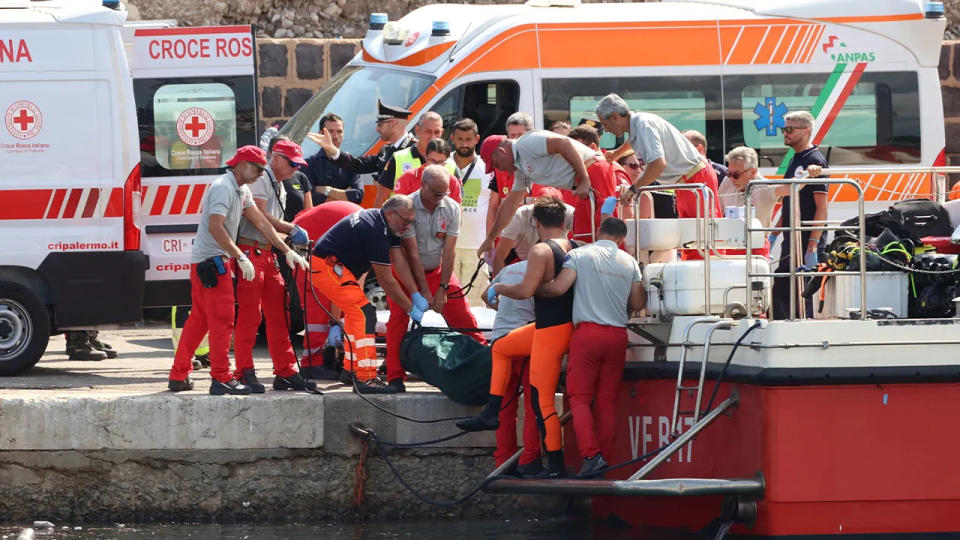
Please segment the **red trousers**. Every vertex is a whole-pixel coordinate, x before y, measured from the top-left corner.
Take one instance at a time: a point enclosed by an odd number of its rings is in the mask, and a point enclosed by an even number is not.
[[[499,466],[516,453],[518,449],[516,432],[517,426],[517,413],[520,401],[524,402],[524,424],[522,430],[523,450],[518,463],[523,466],[540,458],[541,454],[540,436],[531,401],[528,397],[532,395],[529,377],[529,358],[521,356],[512,358],[507,386],[507,394],[503,398],[503,404],[499,416],[499,427],[496,432],[497,447],[494,453],[495,465]],[[518,396],[521,383],[523,387],[523,394]]]
[[[306,321],[301,362],[301,367],[324,365],[322,352],[329,333],[330,325],[330,317],[328,313],[333,305],[329,299],[313,287],[311,282],[307,280],[307,274],[299,270],[294,271]]]
[[[386,351],[387,381],[398,378],[405,380],[406,374],[401,365],[399,352],[402,340],[408,329],[409,317],[398,305],[388,298],[390,313],[386,328]],[[449,298],[441,315],[451,328],[477,328],[477,322],[469,307],[466,297],[454,298]],[[426,281],[432,295],[437,293],[441,277],[441,269],[439,267],[433,270],[425,272]],[[459,291],[461,285],[455,274],[451,274],[449,291]],[[479,331],[465,333],[481,344],[487,343]],[[409,295],[410,291],[404,288],[404,292]]]
[[[268,248],[255,248],[245,245],[239,245],[240,249],[249,259],[254,266],[255,276],[253,280],[238,279],[236,289],[238,308],[235,335],[236,376],[239,378],[243,370],[254,368],[252,353],[261,319],[261,309],[266,318],[266,332],[268,347],[274,368],[274,374],[285,378],[296,373],[295,365],[296,359],[289,337],[288,316],[285,284],[277,266],[277,260],[272,250]]]
[[[229,355],[230,341],[234,326],[234,300],[233,269],[230,263],[225,264],[226,274],[218,277],[217,285],[212,288],[206,288],[200,283],[196,270],[197,264],[193,263],[190,272],[192,309],[183,329],[176,350],[174,362],[168,379],[182,381],[190,374],[195,351],[209,331],[209,353],[211,377],[224,383],[231,379]]]
[[[582,458],[592,457],[601,452],[609,459],[612,454],[616,424],[616,405],[625,362],[628,339],[625,328],[600,325],[588,321],[578,324],[572,335],[567,367],[567,391],[578,447]]]

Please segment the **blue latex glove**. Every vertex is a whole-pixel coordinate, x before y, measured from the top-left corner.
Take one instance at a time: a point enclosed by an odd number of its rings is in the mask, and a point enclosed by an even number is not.
[[[601,208],[601,214],[611,215],[612,216],[618,202],[618,197],[614,196],[608,196],[604,201]]]
[[[487,294],[487,300],[490,305],[495,306],[498,304],[499,299],[499,295],[495,289],[495,286],[491,285],[488,289]]]
[[[772,250],[774,247],[779,237],[779,235],[775,234],[770,234],[768,238],[770,250]]]
[[[420,309],[415,303],[409,312],[408,311],[408,316],[416,322],[421,324],[424,314],[425,310]]]
[[[340,325],[331,325],[329,331],[327,339],[325,345],[327,347],[337,347],[341,346],[343,342],[343,338],[342,329]]]
[[[818,264],[818,257],[816,251],[809,251],[804,253],[803,264],[811,268],[816,269]]]
[[[411,295],[411,299],[415,307],[419,309],[421,313],[426,312],[429,308],[429,303],[426,299],[420,292],[415,292]],[[422,319],[422,313],[421,316]]]
[[[310,241],[307,232],[302,228],[298,226],[294,226],[294,227],[288,234],[293,245],[300,245],[304,246],[308,245]]]

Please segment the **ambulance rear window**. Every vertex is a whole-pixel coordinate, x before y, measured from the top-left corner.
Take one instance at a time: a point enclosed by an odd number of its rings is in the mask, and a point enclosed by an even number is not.
[[[142,79],[134,81],[137,96],[142,170],[145,177],[205,174],[220,174],[224,169],[227,161],[239,146],[255,143],[252,100],[246,97],[250,78],[221,77],[201,79]]]

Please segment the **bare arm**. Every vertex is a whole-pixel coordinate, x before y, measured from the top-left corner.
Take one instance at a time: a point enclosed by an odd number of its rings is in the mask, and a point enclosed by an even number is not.
[[[478,257],[482,257],[484,253],[491,249],[496,238],[502,231],[513,217],[519,207],[523,202],[525,195],[524,190],[514,190],[508,194],[501,205],[499,206],[495,223],[488,233],[487,238],[478,250]]]
[[[284,240],[277,232],[264,213],[260,211],[259,206],[255,205],[243,210],[243,217],[247,219],[268,241],[272,245],[278,249],[281,253],[286,253],[292,249],[285,244]]]
[[[530,298],[535,294],[537,289],[542,282],[549,262],[552,262],[552,252],[546,244],[540,243],[531,248],[526,271],[522,280],[516,284],[497,284],[496,291],[501,295],[519,300]]]
[[[610,162],[615,162],[619,159],[625,154],[629,151],[633,149],[629,142],[624,142],[621,146],[614,150],[607,152],[605,155],[606,160]]]
[[[456,255],[456,248],[457,236],[448,236],[445,239],[442,255],[441,264],[441,282],[449,285],[455,263]],[[448,289],[439,287],[431,303],[435,312],[442,313],[447,301]]]
[[[573,145],[572,139],[562,136],[548,137],[546,146],[548,154],[560,154],[574,170],[576,182],[576,188],[574,192],[583,199],[588,195],[591,184],[587,169],[581,157]]]
[[[417,251],[413,251],[413,256],[408,256],[406,250],[400,247],[390,247],[390,259],[396,273],[400,280],[400,284],[408,291],[412,293],[419,290],[419,283],[412,269],[409,261],[419,259],[416,255]],[[425,278],[422,285],[426,285]],[[416,249],[416,244],[414,243],[414,249]]]
[[[378,282],[390,299],[391,299],[405,312],[409,312],[413,306],[411,299],[405,295],[400,285],[393,276],[391,270],[391,265],[375,264],[371,264],[373,270]],[[390,250],[392,255],[393,249]]]
[[[241,257],[243,253],[235,243],[229,234],[225,227],[225,216],[211,213],[209,219],[209,223],[208,230],[218,244],[230,257],[235,258]]]
[[[303,210],[308,210],[313,208],[312,196],[310,192],[304,192],[303,195],[304,202],[303,206]]]
[[[820,192],[818,193],[814,193],[814,197],[816,208],[814,219],[815,221],[820,222],[826,220],[827,216],[828,201],[827,200],[827,193]],[[822,230],[815,230],[811,232],[806,251],[816,251],[816,246],[823,232]],[[819,226],[824,224],[822,223],[816,223]]]
[[[396,257],[403,260],[394,262],[395,267],[399,268],[401,264],[408,269],[407,272],[411,275],[412,283],[401,282],[408,291],[420,291],[430,303],[431,296],[428,284],[425,275],[425,271],[419,256],[419,248],[415,237],[411,237],[402,239],[403,250],[405,257]],[[397,274],[403,276],[398,269]]]
[[[268,221],[272,228],[279,232],[288,233],[293,229],[293,225],[275,217],[266,211],[266,199],[260,198],[254,198],[254,200],[258,209],[264,218]],[[246,218],[246,213],[243,214]],[[305,209],[306,207],[306,200],[305,202]]]
[[[566,293],[576,280],[577,273],[574,269],[564,267],[555,279],[541,285],[537,291],[537,295],[551,297],[561,296],[562,294]]]
[[[631,313],[639,311],[645,308],[647,301],[646,291],[643,287],[642,282],[634,282],[631,287],[630,295],[628,301],[628,305]]]
[[[488,204],[488,209],[486,217],[486,231],[488,235],[494,226],[501,201],[501,197],[498,191],[491,191]]]
[[[665,158],[659,158],[645,165],[643,172],[641,175],[633,185],[640,187],[649,185],[659,178],[659,177],[666,168],[666,163]]]
[[[502,236],[496,246],[494,255],[493,268],[494,276],[498,274],[505,266],[506,259],[510,252],[516,245],[516,240]]]

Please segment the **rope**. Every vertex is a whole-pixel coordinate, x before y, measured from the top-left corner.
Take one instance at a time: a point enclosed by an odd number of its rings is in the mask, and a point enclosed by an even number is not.
[[[365,482],[368,478],[368,474],[365,468],[365,463],[369,447],[369,442],[365,437],[361,443],[361,449],[359,461],[355,469],[355,481],[354,492],[355,506],[358,508],[362,507],[364,496]]]
[[[467,284],[462,286],[455,292],[448,293],[447,298],[450,299],[457,299],[465,297],[473,287],[475,282],[485,263],[484,259],[478,259],[477,267],[473,273],[471,278]]]

